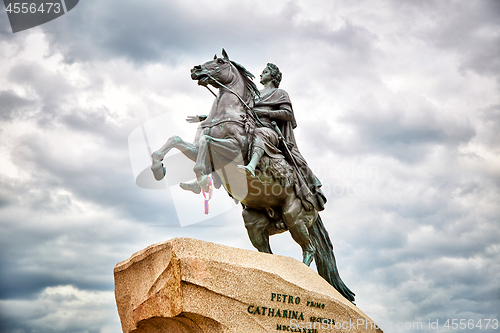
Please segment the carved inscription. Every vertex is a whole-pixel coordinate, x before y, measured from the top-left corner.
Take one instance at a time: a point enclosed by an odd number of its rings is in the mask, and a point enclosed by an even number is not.
[[[287,294],[271,292],[270,301],[279,304],[267,306],[251,304],[247,307],[247,312],[251,314],[272,317],[285,318],[290,320],[289,324],[277,323],[276,326],[276,331],[282,331],[308,333],[318,333],[316,327],[321,328],[318,324],[330,325],[334,325],[335,323],[334,319],[326,318],[319,316],[310,316],[308,321],[304,323],[304,314],[302,311],[292,308],[300,305],[320,309],[325,309],[325,304],[308,300],[301,304],[301,298],[298,296]]]
[[[310,329],[302,328],[304,329],[297,328],[292,325],[290,326],[277,324],[277,328],[275,328],[279,331],[299,332],[304,333],[318,333],[318,330],[316,329]]]
[[[286,303],[288,299],[288,303],[295,304],[300,304],[300,297],[292,296],[293,295],[271,293],[271,301],[274,301]]]
[[[325,304],[317,302],[307,301],[307,306],[313,307],[320,308],[324,309],[325,308]]]
[[[269,307],[259,306],[249,305],[248,309],[247,309],[249,313],[254,314],[267,315],[268,316],[284,318],[301,320],[305,320],[302,312],[294,311],[285,309],[267,308]],[[267,309],[267,314],[266,312]]]

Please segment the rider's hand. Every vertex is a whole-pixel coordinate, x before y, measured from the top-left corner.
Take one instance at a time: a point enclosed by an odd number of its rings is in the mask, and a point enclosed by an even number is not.
[[[194,123],[201,122],[207,118],[207,116],[205,115],[200,116],[196,115],[197,116],[188,116],[186,119],[187,122],[190,123]]]

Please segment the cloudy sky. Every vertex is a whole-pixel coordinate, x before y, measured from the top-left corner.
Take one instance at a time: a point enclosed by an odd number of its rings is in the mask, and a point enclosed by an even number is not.
[[[329,201],[322,216],[334,244],[341,277],[356,294],[356,304],[387,332],[411,332],[396,327],[397,323],[439,321],[440,329],[447,319],[483,320],[483,327],[466,331],[485,332],[484,319],[500,319],[500,79],[500,2],[496,0],[349,1],[345,0],[299,1],[199,0],[82,0],[70,13],[41,26],[13,34],[5,11],[0,11],[0,329],[1,333],[44,332],[112,333],[121,331],[113,293],[113,267],[150,244],[182,236],[253,250],[241,218],[241,209],[223,194],[212,206],[215,213],[199,223],[187,224],[182,212],[203,210],[202,197],[191,194],[181,200],[174,186],[154,190],[136,180],[147,156],[147,147],[134,135],[144,128],[154,150],[175,133],[191,142],[197,127],[184,121],[187,115],[207,114],[214,97],[190,79],[189,69],[210,59],[224,47],[230,56],[257,76],[269,61],[278,65],[283,73],[281,87],[290,94],[298,124],[295,132],[300,150],[322,182]],[[287,234],[272,237],[271,244],[275,253],[300,258],[300,249]]]

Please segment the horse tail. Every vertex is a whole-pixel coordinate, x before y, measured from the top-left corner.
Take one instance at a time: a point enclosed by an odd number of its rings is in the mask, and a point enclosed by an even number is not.
[[[354,299],[355,294],[345,285],[340,276],[337,269],[336,262],[333,250],[333,246],[331,242],[327,231],[319,215],[316,220],[316,221],[309,229],[310,238],[312,245],[316,248],[315,259],[318,274],[321,276],[348,300],[354,303],[355,297]]]

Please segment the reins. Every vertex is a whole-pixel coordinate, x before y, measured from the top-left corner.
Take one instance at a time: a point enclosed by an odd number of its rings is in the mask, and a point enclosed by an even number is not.
[[[227,119],[225,120],[221,120],[217,122],[213,123],[205,124],[201,125],[202,128],[211,128],[215,126],[219,125],[223,123],[230,122],[236,123],[242,126],[244,126],[244,124],[242,121],[236,120]]]
[[[252,110],[248,105],[241,97],[240,95],[222,83],[213,77],[212,75],[208,74],[206,75],[211,78],[213,80],[219,85],[221,86],[230,92],[237,96],[237,97],[248,110],[252,111]]]
[[[267,127],[273,129],[272,125],[267,125],[262,122],[252,108],[244,101],[240,95],[230,88],[215,78],[209,73],[203,73],[205,74],[216,83],[230,92],[236,96],[240,101],[247,109],[249,111],[247,111],[260,127]],[[213,95],[217,97],[217,95],[207,86],[205,86]],[[217,74],[221,71],[218,66],[216,66]],[[201,64],[200,66],[203,71],[207,71],[206,70]]]

